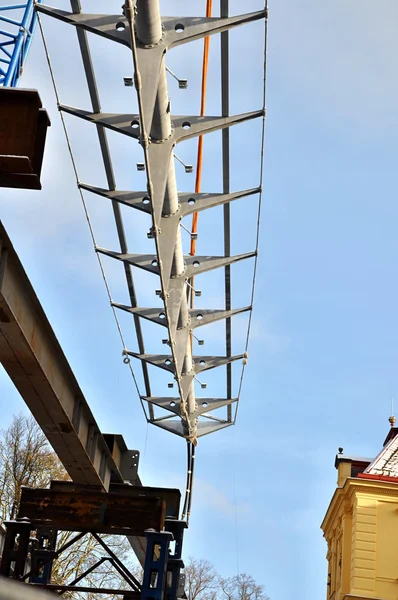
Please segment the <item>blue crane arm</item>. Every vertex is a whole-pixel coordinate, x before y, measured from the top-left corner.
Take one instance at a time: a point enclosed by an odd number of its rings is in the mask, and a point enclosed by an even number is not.
[[[37,19],[34,6],[34,0],[28,0],[24,2],[4,5],[0,7],[0,86],[16,87],[23,70],[23,68],[31,43]]]

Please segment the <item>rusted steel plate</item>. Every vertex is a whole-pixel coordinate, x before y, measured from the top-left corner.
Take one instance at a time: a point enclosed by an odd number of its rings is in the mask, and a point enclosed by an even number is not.
[[[162,530],[164,526],[165,514],[165,501],[155,497],[141,497],[131,498],[113,494],[81,492],[66,492],[44,489],[23,488],[19,510],[17,518],[27,518],[35,526],[49,526],[56,529],[136,536],[144,535],[146,529]]]
[[[166,510],[165,514],[166,518],[174,518],[178,519],[179,515],[181,497],[181,493],[179,489],[138,486],[133,486],[126,484],[119,484],[111,483],[109,493],[130,498],[159,498],[165,500],[166,504]],[[52,481],[50,489],[56,491],[64,492],[63,491],[79,493],[82,492],[94,492],[101,493],[101,487],[93,488],[92,486],[78,485],[73,482],[63,481]]]
[[[38,112],[42,105],[38,92],[35,90],[24,90],[4,87],[0,89],[0,155],[12,154],[17,155],[27,156],[32,160],[34,151]]]
[[[47,113],[42,107],[39,95],[36,90],[26,90],[2,87],[0,91],[0,186],[5,187],[27,188],[32,189],[41,189],[40,179],[47,129],[50,123]]]
[[[181,497],[181,493],[179,489],[167,488],[148,487],[144,486],[140,487],[121,484],[111,484],[110,491],[115,494],[127,496],[131,498],[140,497],[158,497],[164,499],[166,503],[166,518],[179,518],[180,505]]]

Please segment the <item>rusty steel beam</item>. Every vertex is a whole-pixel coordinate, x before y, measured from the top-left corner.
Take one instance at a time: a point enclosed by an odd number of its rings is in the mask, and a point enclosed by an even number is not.
[[[115,495],[131,498],[144,497],[159,498],[164,500],[166,504],[166,508],[165,517],[169,519],[178,519],[180,510],[181,494],[180,490],[175,488],[168,488],[148,487],[125,484],[112,483],[109,489],[109,493]],[[52,481],[50,485],[50,490],[61,492],[66,492],[78,494],[82,493],[93,492],[102,493],[101,488],[97,487],[80,485],[66,481]]]
[[[120,482],[129,478],[128,473],[133,461],[137,462],[137,453],[127,450],[121,436],[114,436],[111,447],[101,433],[88,404],[29,280],[0,220],[0,361],[46,436],[73,481],[77,483],[100,486],[107,491],[111,481]],[[127,470],[127,476],[123,477],[122,468]]]
[[[28,520],[33,529],[37,527],[49,527],[57,530],[102,533],[116,535],[143,536],[146,529],[163,530],[165,521],[166,503],[164,499],[158,497],[144,496],[129,497],[118,494],[92,492],[60,491],[52,489],[43,489],[23,488],[18,513],[18,519]]]

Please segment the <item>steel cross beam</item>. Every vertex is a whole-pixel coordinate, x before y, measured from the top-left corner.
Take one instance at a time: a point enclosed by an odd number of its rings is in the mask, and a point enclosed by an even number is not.
[[[18,83],[31,43],[36,23],[36,14],[34,8],[34,0],[28,0],[24,2],[5,5],[0,7],[0,85],[15,87]]]
[[[231,193],[227,181],[229,139],[228,134],[229,127],[254,119],[264,117],[264,109],[240,115],[228,116],[227,87],[228,54],[224,51],[222,59],[222,116],[171,116],[164,59],[166,51],[176,46],[217,33],[227,36],[230,28],[267,17],[267,9],[230,18],[224,2],[221,18],[206,18],[160,17],[159,0],[126,0],[123,15],[89,15],[76,10],[72,13],[42,5],[36,7],[40,12],[75,26],[81,34],[88,31],[128,47],[132,50],[135,70],[134,79],[137,90],[140,110],[138,114],[105,114],[93,106],[92,112],[63,105],[59,107],[63,111],[93,123],[102,131],[107,128],[137,140],[143,146],[149,188],[145,192],[119,191],[113,185],[107,190],[79,182],[80,188],[110,199],[113,205],[120,203],[145,212],[152,217],[151,234],[155,241],[156,253],[152,255],[138,255],[96,248],[98,252],[122,261],[124,265],[143,269],[160,277],[161,290],[159,294],[164,303],[164,309],[141,308],[134,304],[130,307],[113,304],[132,313],[135,319],[146,318],[167,328],[170,354],[162,356],[126,350],[126,353],[140,360],[142,365],[149,364],[170,371],[178,385],[179,398],[159,399],[147,394],[142,396],[152,411],[155,404],[180,417],[180,422],[169,417],[157,418],[151,415],[150,422],[195,442],[197,437],[233,424],[231,405],[237,400],[231,397],[231,373],[227,370],[227,397],[213,402],[196,400],[194,386],[196,375],[204,369],[224,365],[229,369],[231,362],[237,359],[246,359],[245,355],[231,356],[230,333],[231,317],[239,312],[231,308],[229,281],[229,268],[234,262],[255,256],[256,252],[230,257],[229,236],[229,219],[225,220],[225,256],[183,256],[180,224],[183,217],[191,213],[224,204],[225,215],[229,215],[229,202],[260,192],[259,188]],[[204,324],[220,319],[227,319],[227,356],[193,357],[190,335],[195,326],[194,315],[187,307],[187,285],[189,278],[219,267],[225,267],[226,287],[226,308],[211,314],[208,310]],[[175,144],[218,130],[223,130],[223,152],[224,194],[178,194],[173,156]],[[227,419],[215,418],[202,409],[209,405],[215,407],[227,406]],[[83,52],[83,61],[87,72],[87,61]],[[222,45],[225,51],[225,36]]]

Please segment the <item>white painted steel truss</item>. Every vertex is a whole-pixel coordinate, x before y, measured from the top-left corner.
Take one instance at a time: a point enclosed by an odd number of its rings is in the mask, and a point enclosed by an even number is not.
[[[231,322],[234,315],[252,310],[252,305],[234,309],[231,304],[230,267],[235,262],[257,257],[257,247],[253,252],[230,256],[230,203],[256,194],[261,196],[261,186],[235,192],[230,191],[229,128],[254,119],[259,119],[259,127],[264,127],[265,106],[245,114],[229,115],[229,70],[228,32],[231,28],[258,20],[265,20],[264,45],[266,33],[267,9],[237,16],[228,16],[228,0],[220,0],[220,17],[160,17],[159,0],[127,0],[121,15],[82,14],[79,0],[71,0],[71,12],[36,4],[37,11],[76,27],[92,106],[89,111],[60,104],[61,111],[93,123],[97,129],[107,180],[107,189],[79,182],[80,189],[107,198],[112,204],[120,245],[117,251],[96,247],[97,252],[123,262],[131,305],[113,303],[115,307],[133,315],[139,351],[135,352],[125,349],[126,359],[131,356],[141,361],[145,390],[140,399],[148,404],[148,421],[195,443],[198,437],[234,424],[239,397],[232,397],[231,362],[239,360],[246,362],[246,349],[236,356],[231,353]],[[165,54],[174,47],[215,34],[221,34],[221,88],[222,110],[219,116],[176,116],[171,113],[166,77]],[[133,80],[137,91],[139,110],[138,114],[105,114],[101,109],[86,31],[127,47],[132,51],[135,71]],[[223,193],[178,193],[173,155],[176,144],[222,129]],[[222,205],[224,209],[224,256],[183,256],[180,225],[183,217]],[[106,133],[107,128],[139,141],[142,147],[147,178],[147,191],[117,190]],[[223,269],[225,278],[225,306],[219,310],[190,308],[188,301],[191,278],[214,269]],[[127,247],[120,205],[146,213],[152,217],[151,233],[156,249],[155,254],[131,254]],[[225,354],[221,356],[197,356],[192,354],[192,334],[194,330],[219,320],[226,320]],[[138,307],[133,277],[135,267],[158,276],[160,280],[158,295],[163,300],[163,309]],[[227,366],[226,393],[224,398],[199,398],[195,397],[194,382],[200,372],[222,366]],[[141,318],[156,324],[167,331],[162,336],[168,348],[167,354],[149,354],[145,350],[141,324]],[[178,395],[160,397],[152,396],[148,364],[168,371],[176,383]],[[221,418],[210,411],[225,407],[225,415]],[[156,407],[169,411],[167,416],[156,416]]]

